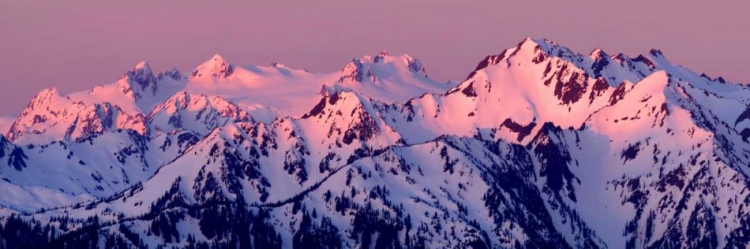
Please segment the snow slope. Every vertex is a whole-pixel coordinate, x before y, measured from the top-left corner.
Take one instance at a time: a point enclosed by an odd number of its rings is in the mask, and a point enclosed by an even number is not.
[[[91,246],[111,248],[204,246],[254,248],[685,248],[744,248],[750,246],[750,167],[750,88],[697,73],[669,61],[658,49],[633,58],[623,54],[610,55],[599,49],[582,55],[549,40],[526,38],[514,47],[484,58],[463,82],[440,83],[430,79],[419,61],[407,55],[391,56],[385,52],[353,60],[336,73],[316,73],[291,69],[276,62],[269,66],[239,66],[217,54],[185,75],[173,70],[155,75],[144,61],[113,84],[63,96],[53,88],[40,92],[14,121],[0,143],[0,189],[9,194],[0,195],[3,239],[21,247]]]

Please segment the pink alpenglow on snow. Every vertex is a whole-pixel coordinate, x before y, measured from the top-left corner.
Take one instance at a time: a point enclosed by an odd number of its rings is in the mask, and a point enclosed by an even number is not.
[[[747,247],[750,243],[746,236],[750,202],[742,194],[750,192],[750,141],[750,87],[697,73],[672,62],[658,49],[633,57],[621,53],[611,54],[597,48],[585,56],[550,40],[529,37],[497,54],[484,56],[464,81],[437,82],[419,60],[409,55],[394,56],[386,52],[354,59],[333,73],[315,73],[274,62],[269,66],[242,66],[217,55],[185,72],[174,69],[158,72],[142,61],[113,82],[66,95],[53,87],[39,92],[16,118],[0,120],[6,132],[0,138],[0,223],[3,237],[9,244],[27,247],[53,247],[98,241],[117,249],[161,245],[173,247],[237,245],[242,248],[327,247],[463,247],[592,248],[615,247]],[[32,227],[48,227],[57,231],[53,236]]]
[[[135,0],[115,3],[86,0],[65,1],[21,0],[2,0],[0,5],[0,32],[3,36],[0,48],[0,100],[0,116],[16,116],[31,97],[40,90],[55,86],[64,94],[80,91],[107,82],[137,61],[148,60],[157,72],[176,67],[187,74],[199,62],[216,53],[228,56],[228,60],[239,65],[267,65],[272,61],[282,61],[289,67],[324,73],[334,72],[354,56],[385,50],[398,54],[407,52],[419,58],[430,69],[429,76],[439,82],[464,79],[478,58],[514,45],[518,38],[528,36],[553,39],[583,53],[601,45],[605,51],[615,51],[630,55],[642,54],[652,48],[661,48],[676,62],[713,77],[722,76],[733,82],[750,82],[745,58],[750,58],[750,50],[744,49],[750,38],[744,30],[750,18],[745,12],[750,4],[744,1],[687,3],[677,0],[608,3],[605,9],[594,1],[562,2],[547,0],[534,5],[524,2],[423,0],[409,1],[387,0],[372,2],[325,0],[312,5],[289,1],[250,2],[237,0],[184,4],[171,1]]]

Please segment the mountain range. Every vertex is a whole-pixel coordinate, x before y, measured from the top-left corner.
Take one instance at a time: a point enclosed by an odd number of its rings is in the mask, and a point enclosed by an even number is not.
[[[482,59],[464,81],[441,82],[431,79],[419,60],[407,55],[396,56],[383,52],[353,60],[334,73],[316,73],[289,68],[278,62],[267,66],[236,66],[217,54],[187,73],[175,69],[155,74],[147,62],[139,63],[116,82],[65,95],[53,88],[40,91],[17,117],[0,119],[0,247],[5,248],[744,248],[750,245],[750,86],[696,73],[670,61],[659,49],[634,57],[622,54],[610,55],[599,49],[583,55],[547,39],[526,38],[513,47]]]

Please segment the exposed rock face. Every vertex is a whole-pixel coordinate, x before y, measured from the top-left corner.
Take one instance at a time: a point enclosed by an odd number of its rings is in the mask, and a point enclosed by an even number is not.
[[[202,77],[225,78],[229,77],[234,71],[234,66],[225,60],[221,55],[215,54],[212,58],[197,67],[191,74],[192,78]]]
[[[0,212],[0,234],[5,246],[25,248],[97,247],[340,248],[744,248],[750,246],[750,188],[750,116],[749,87],[699,75],[672,64],[658,49],[632,59],[622,54],[611,56],[599,49],[583,56],[551,41],[526,38],[516,46],[483,59],[465,81],[447,85],[433,84],[419,61],[407,55],[393,56],[385,52],[351,61],[343,70],[316,79],[315,75],[275,63],[270,67],[242,67],[230,65],[218,54],[185,77],[174,69],[155,76],[147,63],[140,63],[113,85],[101,86],[85,94],[60,95],[55,88],[39,92],[19,116],[0,140]],[[256,121],[257,109],[279,110],[288,99],[266,106],[244,100],[265,96],[246,89],[263,93],[281,85],[310,89],[306,112]],[[292,80],[313,86],[288,84],[282,80]]]

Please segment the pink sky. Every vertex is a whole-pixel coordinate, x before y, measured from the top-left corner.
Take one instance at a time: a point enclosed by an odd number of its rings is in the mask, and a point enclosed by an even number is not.
[[[748,29],[750,2],[670,1],[506,1],[450,0],[308,1],[227,1],[102,1],[0,0],[0,115],[16,115],[38,91],[53,86],[67,93],[113,82],[139,61],[146,60],[158,71],[176,67],[185,72],[218,52],[234,64],[265,65],[277,60],[291,67],[323,72],[337,71],[352,58],[387,50],[392,54],[409,53],[422,61],[431,77],[438,80],[463,79],[485,55],[497,53],[516,44],[527,36],[551,39],[578,52],[587,53],[597,46],[612,54],[620,52],[633,56],[646,52],[652,48],[660,48],[670,60],[714,77],[723,76],[731,81],[750,82],[748,68],[750,33]]]

